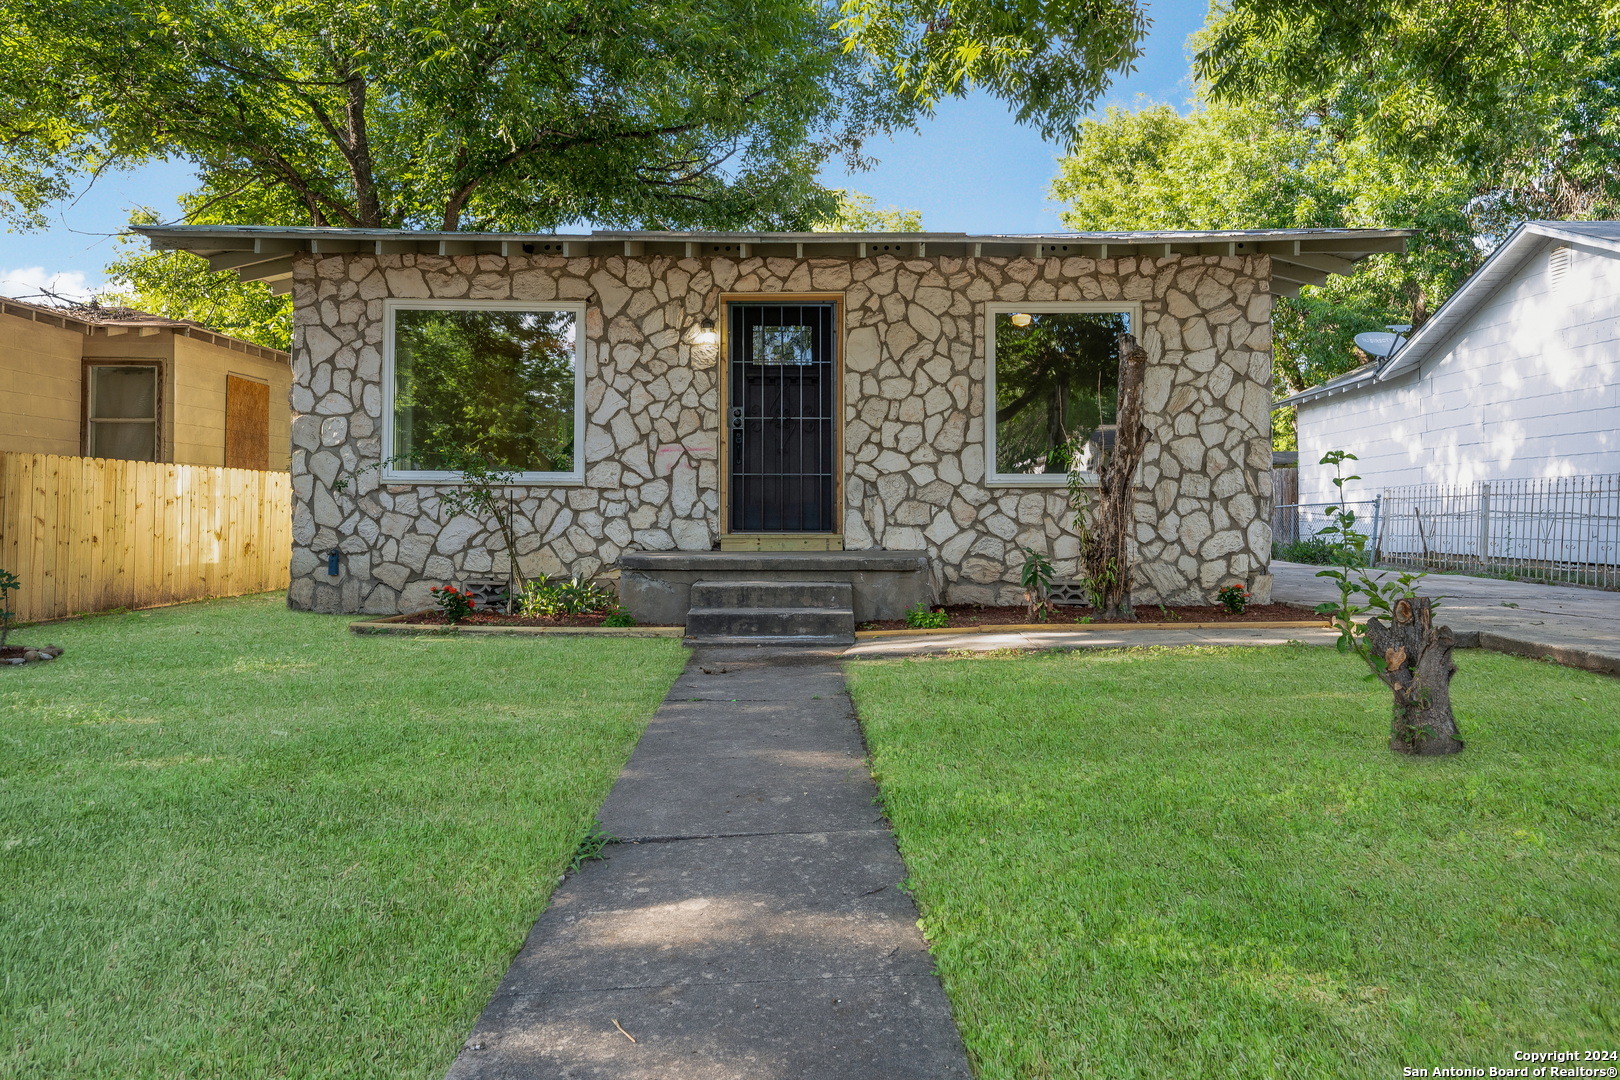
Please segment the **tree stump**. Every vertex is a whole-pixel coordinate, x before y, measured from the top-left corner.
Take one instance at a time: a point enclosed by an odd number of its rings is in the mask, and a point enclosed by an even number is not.
[[[1423,756],[1451,755],[1463,749],[1450,701],[1449,683],[1456,670],[1451,658],[1455,641],[1450,628],[1434,625],[1430,598],[1401,599],[1395,602],[1390,626],[1371,618],[1365,626],[1370,659],[1378,676],[1395,694],[1390,748],[1401,753]]]

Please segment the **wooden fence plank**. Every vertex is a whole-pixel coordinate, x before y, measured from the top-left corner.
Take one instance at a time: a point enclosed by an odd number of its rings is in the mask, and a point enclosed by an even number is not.
[[[286,473],[0,452],[0,567],[18,574],[23,586],[11,604],[21,621],[36,621],[80,612],[142,606],[287,587],[290,550],[290,479]]]

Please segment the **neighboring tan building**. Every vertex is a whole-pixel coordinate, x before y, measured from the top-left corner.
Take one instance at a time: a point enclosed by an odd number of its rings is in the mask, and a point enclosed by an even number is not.
[[[1072,454],[1082,474],[1110,444],[1119,332],[1135,334],[1149,353],[1144,402],[1152,440],[1142,463],[1136,506],[1136,602],[1209,603],[1223,584],[1244,583],[1262,600],[1270,589],[1271,300],[1345,272],[1370,253],[1403,250],[1407,231],[1299,230],[1046,235],[597,233],[575,236],[184,226],[138,228],[159,248],[188,250],[294,296],[293,545],[289,604],[302,610],[392,612],[426,607],[432,585],[505,575],[507,554],[488,520],[448,517],[438,494],[457,480],[446,453],[471,444],[513,467],[517,557],[529,574],[620,574],[623,600],[643,622],[684,618],[694,583],[747,579],[851,583],[855,619],[898,617],[908,601],[1016,603],[1025,547],[1044,551],[1069,578],[1080,552],[1064,487]]]
[[[236,340],[189,323],[118,309],[59,309],[0,298],[0,451],[125,459],[282,471],[290,466],[290,357],[287,353]]]

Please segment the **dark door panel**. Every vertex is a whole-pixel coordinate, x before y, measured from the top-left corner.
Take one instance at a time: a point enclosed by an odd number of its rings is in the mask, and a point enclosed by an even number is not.
[[[729,349],[730,529],[734,532],[834,532],[834,412],[836,399],[835,308],[829,304],[732,304],[729,308]]]

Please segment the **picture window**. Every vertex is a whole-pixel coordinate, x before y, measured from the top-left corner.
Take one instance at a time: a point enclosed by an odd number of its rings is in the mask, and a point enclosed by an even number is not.
[[[994,304],[987,311],[989,379],[993,409],[986,426],[990,481],[1005,483],[1064,483],[1070,469],[1094,475],[1112,451],[1117,400],[1118,335],[1136,332],[1140,314],[1132,307],[1077,303],[1024,305]]]
[[[522,483],[579,479],[578,447],[582,437],[581,371],[583,306],[476,305],[441,301],[391,306],[386,373],[387,453],[391,458],[386,478],[429,481],[450,478],[449,465],[462,454],[481,454],[497,468],[515,472]]]

